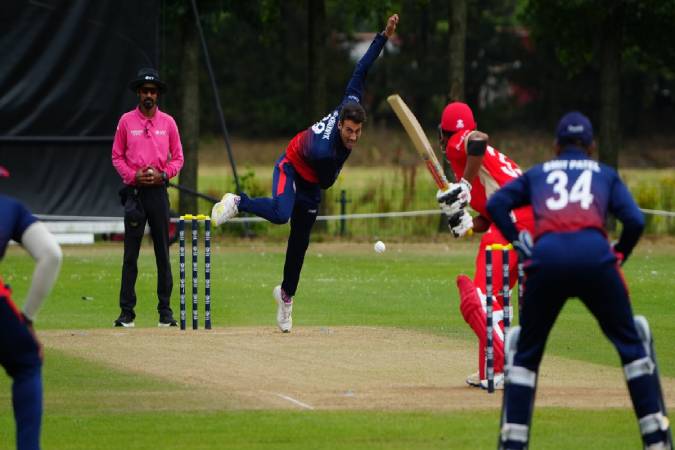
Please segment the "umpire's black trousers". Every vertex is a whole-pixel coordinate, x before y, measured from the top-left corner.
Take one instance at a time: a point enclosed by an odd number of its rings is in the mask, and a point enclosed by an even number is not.
[[[144,213],[139,221],[125,209],[125,219],[124,252],[120,296],[120,307],[122,312],[133,318],[135,317],[134,309],[137,301],[135,288],[138,272],[137,262],[142,241],[146,222],[148,223],[153,243],[157,269],[157,288],[158,304],[157,309],[161,318],[172,317],[172,311],[170,307],[170,300],[173,282],[170,263],[169,246],[169,203],[166,185],[143,187],[136,188],[137,196]]]

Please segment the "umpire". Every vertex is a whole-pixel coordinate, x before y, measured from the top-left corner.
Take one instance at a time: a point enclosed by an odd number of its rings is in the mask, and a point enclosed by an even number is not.
[[[112,161],[125,186],[119,193],[124,207],[124,252],[119,302],[121,311],[120,316],[113,322],[116,327],[134,327],[136,299],[135,286],[138,274],[137,261],[146,223],[149,224],[154,247],[157,270],[157,287],[159,322],[160,327],[176,326],[170,306],[170,298],[173,284],[169,252],[169,202],[167,190],[167,181],[176,176],[182,167],[184,159],[178,130],[174,118],[158,109],[157,103],[159,96],[166,91],[166,84],[161,80],[157,71],[151,68],[143,68],[138,71],[137,77],[130,82],[129,87],[138,97],[139,103],[136,108],[122,115],[116,130],[112,151]]]
[[[549,333],[567,298],[579,297],[596,319],[605,335],[613,344],[619,354],[644,445],[648,449],[671,449],[668,421],[662,401],[657,369],[650,346],[651,336],[645,318],[633,318],[628,292],[620,267],[630,255],[644,229],[644,218],[626,187],[614,169],[590,159],[589,154],[594,146],[592,126],[587,117],[578,112],[569,112],[559,121],[556,136],[556,157],[531,169],[495,193],[488,202],[487,209],[502,233],[526,259],[526,279],[521,324],[509,333],[506,344],[508,353],[500,444],[499,449],[519,450],[527,448],[539,367]],[[532,204],[535,218],[534,246],[528,231],[517,232],[509,214],[515,207]],[[608,214],[613,214],[624,225],[619,240],[612,247],[608,242],[605,222]]]

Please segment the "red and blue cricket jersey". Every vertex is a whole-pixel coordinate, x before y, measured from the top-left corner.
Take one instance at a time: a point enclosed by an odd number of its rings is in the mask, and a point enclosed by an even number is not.
[[[10,240],[21,243],[21,237],[27,228],[37,220],[22,203],[10,197],[0,195],[0,260],[4,255]]]
[[[16,449],[39,449],[42,408],[42,391],[41,368],[42,363],[39,352],[39,345],[28,328],[18,308],[11,299],[11,292],[8,286],[4,285],[0,276],[0,365],[13,380],[12,387],[12,400],[16,425]],[[12,198],[0,195],[0,260],[3,257],[10,240],[21,242],[24,232],[37,220],[22,203]]]
[[[344,97],[340,104],[332,111],[319,121],[296,135],[290,142],[286,150],[286,156],[293,166],[297,174],[308,182],[319,184],[321,188],[326,189],[333,185],[351,151],[342,144],[337,125],[340,110],[346,102],[356,102],[361,103],[365,80],[368,70],[381,52],[388,38],[378,33],[366,52],[358,62],[346,89]]]
[[[493,219],[508,240],[513,241],[517,239],[518,233],[506,211],[531,203],[535,220],[535,241],[550,232],[574,232],[586,229],[593,229],[605,235],[605,224],[608,213],[615,215],[624,225],[624,232],[616,249],[627,257],[632,250],[637,241],[644,222],[643,216],[626,187],[613,168],[593,160],[583,150],[568,146],[557,158],[536,166],[495,193],[489,202],[488,209]],[[636,234],[633,230],[639,230]]]

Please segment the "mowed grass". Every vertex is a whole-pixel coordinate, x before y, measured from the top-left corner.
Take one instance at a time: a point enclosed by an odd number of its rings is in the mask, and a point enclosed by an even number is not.
[[[196,393],[178,379],[173,383],[101,366],[49,350],[45,362],[45,412],[42,441],[45,449],[157,449],[461,449],[494,448],[500,415],[497,409],[444,412],[417,412],[233,411],[214,408],[204,393]],[[446,239],[434,244],[389,243],[386,253],[376,256],[370,244],[312,244],[309,249],[294,312],[294,326],[331,325],[391,326],[430,332],[475,345],[473,335],[460,317],[454,279],[457,273],[472,273],[476,240],[463,242]],[[215,326],[275,326],[275,310],[270,291],[280,281],[285,245],[255,241],[227,241],[216,241],[213,252],[213,310]],[[121,244],[100,244],[90,247],[68,247],[59,281],[40,314],[37,330],[108,328],[118,313],[117,303],[122,253]],[[632,293],[635,312],[647,315],[654,331],[662,374],[675,377],[675,349],[670,343],[675,336],[675,314],[672,303],[675,245],[672,240],[643,241],[624,270]],[[606,449],[640,448],[637,425],[630,409],[588,410],[537,408],[534,421],[533,448],[556,449],[583,448]],[[572,300],[565,308],[548,343],[547,353],[616,367],[619,359],[583,306]],[[139,269],[137,327],[156,327],[155,270],[151,246],[143,245]],[[17,300],[25,298],[34,264],[23,250],[12,246],[0,268],[6,282],[11,283]],[[13,431],[9,378],[0,376],[0,448],[13,448]],[[175,288],[172,303],[177,314],[178,292]],[[174,259],[174,279],[179,278]]]

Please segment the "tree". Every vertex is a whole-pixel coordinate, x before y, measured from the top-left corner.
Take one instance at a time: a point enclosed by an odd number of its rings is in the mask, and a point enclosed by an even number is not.
[[[326,37],[327,33],[326,26],[326,9],[324,0],[307,0],[307,8],[308,64],[307,68],[308,100],[308,110],[311,121],[318,121],[326,112],[326,72],[325,57]]]
[[[449,100],[464,101],[465,95],[464,91],[466,42],[467,20],[467,0],[448,0],[448,21],[449,25],[448,34],[448,56],[449,60],[448,75],[448,88]]]
[[[621,131],[628,126],[621,123],[621,88],[625,75],[624,68],[628,65],[637,65],[643,72],[656,71],[672,75],[672,67],[675,63],[675,51],[671,43],[675,40],[675,32],[671,24],[675,21],[675,0],[528,0],[524,5],[522,17],[530,29],[539,48],[552,48],[558,65],[564,73],[568,83],[572,83],[585,73],[594,73],[596,90],[600,92],[599,111],[600,160],[617,167]],[[584,101],[578,93],[572,99]]]
[[[182,65],[183,85],[182,83],[181,135],[184,157],[184,164],[180,174],[180,183],[187,188],[197,191],[199,136],[200,107],[199,94],[199,74],[200,70],[199,61],[200,48],[197,31],[193,20],[189,17],[184,22],[184,31]],[[179,199],[179,211],[189,213],[197,213],[197,197],[180,190]]]

